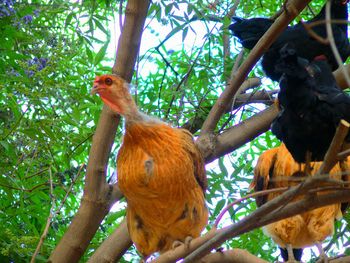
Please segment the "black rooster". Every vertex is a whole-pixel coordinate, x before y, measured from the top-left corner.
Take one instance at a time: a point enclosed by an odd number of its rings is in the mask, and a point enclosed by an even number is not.
[[[311,37],[304,27],[302,23],[297,24],[286,28],[284,32],[280,35],[263,56],[262,63],[263,69],[268,77],[275,81],[279,81],[281,74],[275,70],[275,62],[279,55],[279,50],[287,43],[294,43],[298,56],[311,60],[320,55],[325,55],[332,70],[335,70],[338,66],[331,49],[329,45],[323,44]],[[274,21],[267,18],[258,18],[246,19],[233,17],[234,23],[229,26],[234,36],[238,38],[243,46],[248,49],[252,49],[262,36],[267,31]],[[333,35],[335,40],[336,45],[343,61],[344,62],[350,54],[350,45],[348,39],[347,24],[332,24]],[[333,0],[331,7],[331,19],[347,20],[348,16],[347,1]],[[325,24],[321,24],[312,28],[315,33],[324,39],[327,35]],[[309,24],[313,22],[325,19],[325,5],[319,14],[305,23]]]
[[[350,97],[339,88],[333,75],[331,69],[326,61],[324,56],[317,57],[311,62],[298,56],[296,51],[291,44],[286,44],[280,51],[280,58],[275,64],[276,71],[282,75],[280,82],[280,90],[278,98],[281,111],[272,124],[271,129],[278,139],[283,141],[295,160],[298,162],[305,162],[307,150],[311,153],[311,161],[317,161],[323,160],[325,154],[335,133],[336,128],[342,118],[350,122]]]

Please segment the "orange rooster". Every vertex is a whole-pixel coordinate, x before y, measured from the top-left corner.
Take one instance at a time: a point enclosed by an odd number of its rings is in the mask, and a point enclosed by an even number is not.
[[[276,244],[280,247],[282,258],[286,261],[293,262],[301,260],[302,252],[303,248],[314,245],[320,250],[320,255],[326,262],[327,258],[322,248],[321,243],[325,238],[333,234],[334,230],[334,220],[342,218],[342,208],[341,204],[334,204],[323,207],[272,223],[263,228],[264,232],[273,239]],[[260,156],[254,171],[254,178],[250,187],[257,191],[282,187],[288,187],[298,184],[298,178],[304,176],[304,170],[305,164],[301,165],[294,160],[284,144],[279,145],[281,146],[266,151]],[[269,201],[282,193],[272,193],[255,199],[258,207]],[[331,171],[330,178],[348,180],[348,178],[341,175],[341,169],[338,163]],[[322,162],[314,162],[310,164],[312,171],[312,175],[319,169]],[[291,176],[292,180],[282,179]],[[344,165],[348,164],[348,159]]]
[[[95,78],[92,94],[98,93],[103,101],[115,112],[121,114],[125,119],[125,135],[117,159],[117,168],[118,184],[127,201],[127,225],[132,240],[144,259],[156,252],[162,253],[170,249],[178,242],[186,242],[191,238],[198,237],[206,225],[208,218],[208,212],[205,202],[204,194],[207,186],[207,182],[203,158],[194,143],[192,136],[188,131],[172,127],[158,119],[147,116],[139,111],[129,92],[129,84],[122,79],[114,75],[104,75]]]

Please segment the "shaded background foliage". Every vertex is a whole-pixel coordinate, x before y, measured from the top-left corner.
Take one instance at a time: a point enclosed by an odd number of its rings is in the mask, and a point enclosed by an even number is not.
[[[53,202],[53,208],[58,209],[71,184],[75,184],[62,209],[57,213],[37,260],[45,261],[64,233],[79,205],[83,189],[84,165],[79,175],[78,168],[86,163],[93,133],[100,114],[101,100],[88,94],[95,74],[110,73],[114,54],[114,38],[119,26],[119,7],[124,13],[125,3],[104,0],[76,1],[22,1],[0,0],[0,32],[3,37],[0,49],[0,218],[0,262],[27,262],[35,250]],[[236,40],[231,39],[231,55],[224,60],[223,37],[225,27],[230,24],[230,19],[224,17],[233,5],[233,1],[224,1],[214,7],[207,1],[154,1],[151,5],[146,23],[146,34],[156,41],[150,45],[145,38],[141,44],[148,47],[140,52],[133,82],[137,87],[135,98],[140,108],[145,112],[167,120],[177,126],[181,126],[194,118],[203,119],[225,86],[240,49]],[[214,221],[224,206],[247,193],[256,160],[263,151],[277,145],[278,141],[268,131],[238,150],[208,166],[209,188],[207,199],[210,210],[210,222]],[[274,260],[277,254],[275,245],[258,229],[227,242],[225,246],[243,248],[270,261]],[[104,220],[84,257],[85,262],[103,240],[116,228],[125,214],[123,203],[116,207]],[[281,3],[266,1],[241,1],[236,14],[244,17],[271,16],[278,10]],[[255,114],[266,107],[262,104],[250,104],[228,114],[219,123],[218,130],[224,130]],[[343,246],[349,247],[348,215],[341,223],[336,223],[336,235],[331,239],[330,252],[335,253]],[[238,221],[255,209],[255,203],[248,199],[233,208],[223,222]],[[120,144],[121,134],[120,129],[111,155],[107,178],[114,181],[115,158]],[[322,1],[313,1],[310,10],[305,11],[302,19],[307,19],[322,6]],[[264,80],[262,85],[255,90],[272,90],[276,88],[276,84]],[[125,262],[137,258],[135,250],[131,248],[124,258]],[[263,77],[262,69],[258,65],[249,75]],[[50,175],[54,186],[53,196],[49,195]],[[176,36],[182,41],[174,46]],[[196,36],[200,41],[194,42]]]

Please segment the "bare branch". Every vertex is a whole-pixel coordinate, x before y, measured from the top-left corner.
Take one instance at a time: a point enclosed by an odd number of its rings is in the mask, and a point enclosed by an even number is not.
[[[220,252],[212,253],[202,258],[200,262],[207,263],[268,263],[268,261],[266,261],[255,256],[251,254],[246,250],[240,249],[236,249],[228,250]]]
[[[250,231],[255,228],[260,227],[285,218],[320,207],[334,203],[347,202],[350,200],[350,189],[338,190],[332,193],[314,196],[310,198],[305,197],[304,199],[290,203],[286,205],[284,200],[289,200],[290,197],[295,197],[296,195],[303,194],[310,189],[315,188],[321,183],[325,183],[329,180],[323,179],[319,180],[321,177],[313,177],[307,179],[304,183],[296,187],[294,187],[277,197],[268,202],[237,223],[225,228],[225,230],[220,232],[191,254],[185,258],[183,262],[192,262],[202,257],[211,251],[211,249],[218,247],[226,240]]]
[[[219,135],[217,137],[213,136],[211,137],[207,135],[198,138],[197,143],[203,154],[205,158],[206,162],[210,162],[226,154],[231,152],[241,146],[255,138],[258,135],[268,130],[273,119],[277,116],[278,112],[277,108],[274,105],[269,107],[261,112],[255,115],[247,120],[243,121],[235,126],[230,128]]]
[[[340,189],[342,182],[329,179],[328,175],[324,176],[307,178],[300,186],[290,188],[288,191],[268,202],[238,222],[217,231],[215,227],[206,234],[191,241],[190,246],[182,245],[161,255],[152,262],[174,262],[182,258],[187,255],[192,251],[194,251],[181,262],[193,262],[206,255],[210,250],[218,247],[226,240],[242,234],[267,224],[307,211],[320,207],[334,203],[345,202],[350,200],[350,189],[344,190]],[[304,195],[310,190],[314,191],[317,189],[319,190],[330,189],[326,187],[334,185],[338,191],[317,196],[311,199],[306,196],[302,199],[286,205],[284,201],[299,195]],[[318,187],[321,183],[329,185],[321,189]],[[195,248],[201,245],[198,249]]]
[[[33,263],[34,263],[36,258],[45,239],[49,230],[52,218],[53,218],[54,214],[53,209],[54,211],[55,203],[55,199],[53,193],[53,186],[52,175],[51,166],[49,169],[49,174],[50,192],[51,202],[51,206],[48,218],[47,219],[45,227],[35,251],[33,254],[30,262]]]
[[[330,21],[331,16],[330,12],[331,6],[331,1],[327,1],[326,6],[326,13],[325,17],[327,22],[326,25],[327,36],[330,43],[331,48],[333,52],[333,54],[339,66],[343,73],[345,79],[346,79],[349,88],[350,84],[350,78],[346,71],[343,67],[343,63],[336,45],[335,42],[333,35],[332,29]]]
[[[344,65],[343,68],[339,68],[333,72],[334,77],[336,78],[337,84],[340,88],[345,89],[349,88],[350,86],[348,85],[344,75],[343,72],[344,68],[347,72],[348,75],[350,72],[350,64],[347,65]]]
[[[217,228],[220,221],[223,216],[228,210],[228,209],[241,202],[245,200],[250,198],[255,197],[266,195],[270,193],[282,192],[288,190],[288,187],[280,187],[282,188],[277,188],[260,191],[255,192],[251,194],[249,194],[227,205],[220,213],[217,217],[214,223],[214,227]]]
[[[349,130],[350,124],[344,120],[341,120],[331,143],[325,155],[324,160],[318,172],[317,173],[318,175],[323,174],[331,172],[330,171],[338,161],[338,154],[343,144],[344,140],[347,135]]]
[[[230,101],[250,71],[265,51],[266,51],[279,35],[288,25],[294,18],[306,5],[310,1],[298,0],[293,0],[288,3],[287,7],[289,11],[288,14],[284,12],[280,15],[251,51],[247,59],[243,63],[238,70],[234,77],[234,80],[229,87],[226,88],[217,101],[210,112],[208,117],[203,125],[200,137],[201,136],[213,132],[220,118],[225,111],[225,106],[229,104]],[[299,11],[294,13],[294,10]]]

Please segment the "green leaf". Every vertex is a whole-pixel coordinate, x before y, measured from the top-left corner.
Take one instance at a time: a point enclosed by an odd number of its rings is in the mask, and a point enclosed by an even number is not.
[[[108,42],[104,45],[103,45],[96,55],[95,57],[94,64],[96,66],[98,64],[104,59],[106,52],[109,42]]]
[[[187,35],[188,31],[188,27],[185,27],[182,32],[182,41],[185,41],[185,39]]]

